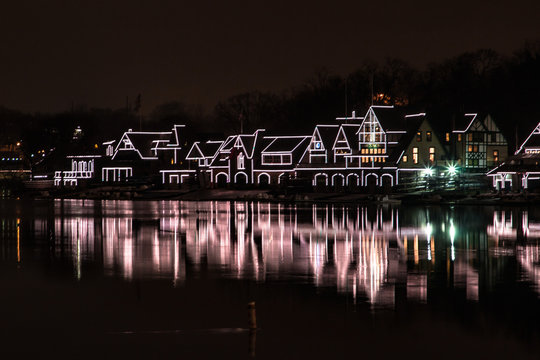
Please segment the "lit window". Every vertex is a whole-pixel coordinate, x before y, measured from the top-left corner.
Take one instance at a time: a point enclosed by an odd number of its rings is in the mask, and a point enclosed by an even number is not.
[[[470,133],[468,135],[468,140],[469,142],[473,141],[473,135],[474,134]]]
[[[435,147],[430,147],[429,150],[429,160],[431,163],[435,162]]]
[[[457,141],[460,142],[462,141],[462,134],[458,134]]]
[[[408,159],[407,155],[404,155],[403,158],[402,157],[404,163],[405,163],[409,160]]]
[[[243,153],[240,153],[237,158],[237,168],[240,169],[245,169],[244,157]]]
[[[473,146],[472,145],[468,145],[468,152],[473,152]]]
[[[426,141],[431,142],[432,140],[432,133],[431,131],[427,131],[426,134]]]
[[[416,140],[417,142],[421,142],[422,140],[422,132],[420,131],[418,131],[416,135]]]
[[[418,164],[418,147],[413,147],[413,162],[414,164]]]
[[[450,133],[447,132],[445,135],[445,138],[446,142],[450,142]]]
[[[478,145],[474,145],[473,148],[473,152],[476,153],[478,152]]]
[[[494,162],[498,162],[499,160],[499,151],[497,150],[493,150],[493,158]]]

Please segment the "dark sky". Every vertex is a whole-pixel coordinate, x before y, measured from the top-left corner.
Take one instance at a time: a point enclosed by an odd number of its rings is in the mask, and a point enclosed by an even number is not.
[[[256,89],[277,91],[297,85],[323,66],[340,75],[352,71],[365,59],[382,60],[387,56],[400,57],[417,66],[479,48],[492,48],[507,55],[527,41],[540,39],[540,0],[490,1],[458,0],[445,2],[430,0],[388,1],[328,1],[319,3],[312,1],[208,1],[70,0],[8,1],[0,7],[0,105],[26,111],[59,111],[69,109],[72,102],[93,107],[123,107],[127,94],[132,98],[141,92],[144,113],[159,103],[175,100],[204,105],[208,110],[219,100],[237,93]]]

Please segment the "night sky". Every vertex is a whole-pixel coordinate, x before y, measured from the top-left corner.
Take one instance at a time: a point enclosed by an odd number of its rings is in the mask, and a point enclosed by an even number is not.
[[[538,40],[540,36],[540,1],[534,0],[497,1],[384,1],[328,1],[320,4],[310,1],[182,1],[174,0],[152,1],[125,0],[109,1],[40,0],[36,1],[12,1],[2,5],[0,13],[0,105],[18,110],[54,112],[70,109],[72,103],[98,107],[125,107],[126,95],[133,99],[138,93],[142,93],[143,112],[147,114],[155,105],[174,100],[203,105],[207,111],[219,100],[244,91],[261,90],[279,91],[300,84],[318,69],[325,67],[336,74],[345,74],[354,70],[366,59],[380,61],[389,56],[402,58],[419,67],[468,51],[489,47],[504,54],[510,54],[527,40]]]

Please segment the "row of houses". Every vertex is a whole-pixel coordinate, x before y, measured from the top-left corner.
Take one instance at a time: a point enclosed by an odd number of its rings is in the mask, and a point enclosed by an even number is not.
[[[490,115],[466,113],[446,125],[425,113],[404,114],[401,109],[390,106],[371,106],[362,117],[353,112],[350,117],[339,117],[329,124],[316,125],[311,134],[301,135],[277,135],[262,128],[248,134],[231,135],[221,140],[196,141],[189,144],[185,139],[185,126],[177,125],[165,132],[136,131],[129,130],[118,140],[105,141],[95,154],[69,155],[70,169],[55,171],[54,184],[77,186],[81,181],[92,181],[114,183],[129,181],[153,181],[168,185],[195,183],[209,187],[233,185],[242,186],[264,186],[289,184],[293,181],[302,181],[317,187],[378,187],[391,188],[407,181],[436,177],[449,179],[458,176],[458,171],[485,176],[487,170],[501,166],[508,157],[508,142]],[[497,184],[504,185],[497,176]]]

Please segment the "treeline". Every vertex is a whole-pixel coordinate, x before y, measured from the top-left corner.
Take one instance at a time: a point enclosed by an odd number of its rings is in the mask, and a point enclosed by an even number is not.
[[[355,110],[362,116],[371,103],[400,106],[410,111],[426,111],[436,121],[449,122],[454,115],[465,112],[487,112],[493,115],[511,142],[515,142],[517,132],[521,139],[540,119],[540,41],[526,44],[509,56],[504,56],[492,50],[485,49],[466,53],[428,66],[420,70],[399,59],[388,59],[382,63],[364,62],[353,72],[345,76],[336,75],[325,69],[321,69],[297,87],[278,93],[254,91],[235,95],[221,101],[210,111],[178,101],[171,102],[158,106],[141,120],[136,112],[129,109],[91,109],[80,107],[58,114],[31,114],[0,108],[0,120],[3,125],[2,144],[22,140],[28,153],[44,148],[60,148],[74,142],[73,131],[79,125],[83,132],[78,141],[82,147],[117,138],[127,129],[166,130],[174,124],[187,124],[190,138],[218,137],[242,131],[249,132],[261,127],[276,133],[310,134],[315,124],[332,122],[334,118]]]

